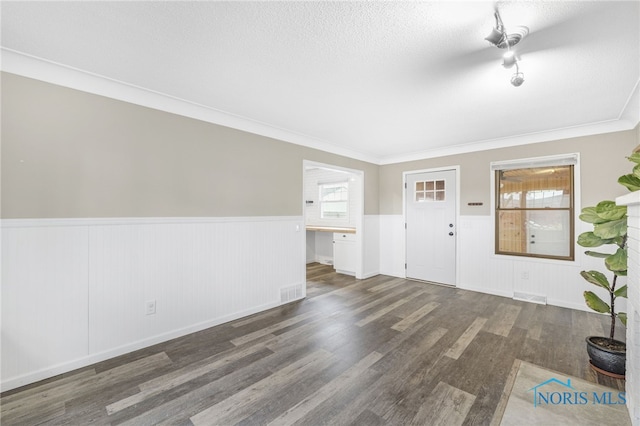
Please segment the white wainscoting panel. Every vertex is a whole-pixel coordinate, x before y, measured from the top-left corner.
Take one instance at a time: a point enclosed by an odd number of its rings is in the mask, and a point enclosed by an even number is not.
[[[305,297],[305,272],[304,221],[302,217],[258,218],[170,218],[127,219],[3,221],[3,259],[2,389],[6,390],[37,380],[279,305],[281,301],[281,288],[302,287],[301,297]],[[145,310],[147,301],[155,301],[156,313],[148,316]]]
[[[576,262],[509,256],[498,256],[494,254],[493,239],[493,225],[491,216],[461,216],[460,221],[458,241],[458,287],[466,289],[509,297],[513,297],[514,292],[544,297],[548,304],[587,311],[582,294],[585,290],[590,289],[598,292],[597,288],[589,285],[580,275],[582,269],[592,269],[603,270],[602,260],[585,256],[583,248],[576,245]],[[579,233],[589,230],[589,224],[576,223],[576,237]]]
[[[507,262],[493,258],[492,234],[493,230],[489,216],[461,216],[458,226],[457,245],[458,256],[457,269],[457,286],[461,288],[508,297],[513,296],[512,266]]]
[[[405,278],[405,240],[404,217],[401,215],[379,215],[380,231],[380,273],[386,275]]]
[[[87,285],[88,263],[88,233],[86,227],[55,227],[38,228],[7,228],[2,230],[2,318],[1,335],[2,343],[1,376],[3,381],[34,374],[36,380],[46,377],[42,370],[51,369],[55,375],[63,371],[59,367],[64,363],[86,357],[88,353],[88,289]]]
[[[365,215],[363,223],[364,231],[360,235],[363,240],[363,278],[367,278],[380,274],[380,216],[376,215]]]

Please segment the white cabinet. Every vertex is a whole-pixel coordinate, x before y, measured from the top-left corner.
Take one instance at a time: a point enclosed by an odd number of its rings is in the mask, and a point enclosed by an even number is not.
[[[333,233],[333,247],[334,267],[336,272],[349,275],[355,276],[356,262],[356,251],[355,234],[351,233]]]

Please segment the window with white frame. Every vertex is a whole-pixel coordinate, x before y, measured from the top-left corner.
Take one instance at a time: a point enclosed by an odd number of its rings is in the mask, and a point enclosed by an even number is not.
[[[577,162],[577,155],[560,156],[508,162],[492,163],[495,176],[495,253],[499,254],[568,260],[574,260],[574,166]]]
[[[319,189],[320,211],[322,219],[348,219],[349,189],[349,185],[347,180],[342,182],[327,183],[319,184]]]

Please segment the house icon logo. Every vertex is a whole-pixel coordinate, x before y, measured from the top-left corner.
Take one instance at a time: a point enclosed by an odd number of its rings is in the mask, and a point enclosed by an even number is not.
[[[538,407],[539,405],[552,406],[560,405],[565,406],[569,405],[576,406],[591,404],[612,405],[622,405],[626,404],[626,396],[625,392],[597,391],[588,392],[576,390],[572,384],[571,379],[567,378],[565,382],[553,377],[531,388],[527,392],[533,391],[534,399],[534,407]]]
[[[534,407],[536,407],[540,404],[551,404],[555,405],[562,404],[572,404],[576,403],[572,397],[576,397],[575,401],[580,400],[580,392],[576,392],[574,387],[571,384],[571,379],[567,378],[566,383],[556,378],[551,378],[529,389],[528,391],[533,391],[534,395]],[[566,388],[563,392],[553,391],[555,392],[547,392],[540,390],[541,388],[554,383]],[[587,402],[585,397],[585,403]]]

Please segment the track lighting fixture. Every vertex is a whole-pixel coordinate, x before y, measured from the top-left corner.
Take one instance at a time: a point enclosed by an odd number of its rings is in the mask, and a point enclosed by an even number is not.
[[[518,60],[512,47],[519,43],[528,33],[528,28],[523,26],[517,27],[512,33],[508,33],[503,22],[498,10],[496,8],[494,15],[496,21],[496,25],[485,39],[498,48],[507,50],[503,56],[503,66],[506,68],[512,68],[515,64],[516,68],[516,72],[511,79],[511,84],[516,87],[519,87],[524,81],[524,75],[519,71]]]

